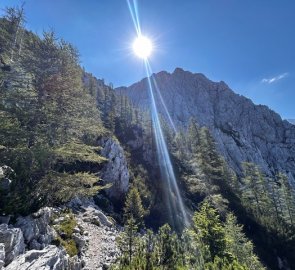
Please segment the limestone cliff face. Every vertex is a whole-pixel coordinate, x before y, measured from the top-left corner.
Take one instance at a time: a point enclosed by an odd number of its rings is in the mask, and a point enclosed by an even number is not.
[[[101,177],[105,184],[111,184],[111,187],[105,190],[109,197],[119,200],[127,193],[129,186],[129,173],[127,165],[127,161],[123,149],[120,145],[118,141],[112,138],[103,138],[100,143],[102,147],[101,155],[108,159],[108,161],[103,168],[101,173]]]
[[[233,92],[224,82],[213,82],[208,79],[202,74],[194,74],[178,68],[171,74],[166,72],[151,75],[155,78],[159,90],[155,92],[156,102],[160,113],[167,118],[159,93],[161,94],[169,112],[176,126],[178,127],[187,125],[190,118],[195,117],[201,126],[208,126],[216,140],[220,152],[238,173],[241,169],[240,162],[247,161],[254,162],[260,166],[265,173],[272,174],[279,170],[286,172],[294,184],[295,172],[295,126],[286,121],[283,121],[279,115],[265,106],[261,105],[256,105],[250,100]],[[127,88],[123,87],[116,89],[118,93],[128,96],[136,106],[147,108],[150,104],[149,97],[147,79],[143,80]]]

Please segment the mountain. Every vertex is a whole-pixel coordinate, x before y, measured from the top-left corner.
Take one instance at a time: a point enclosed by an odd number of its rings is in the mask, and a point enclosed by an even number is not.
[[[244,163],[242,176],[239,162],[248,160],[258,163],[269,175],[279,169],[287,171],[292,179],[294,156],[294,127],[264,106],[256,106],[249,100],[234,94],[224,82],[214,83],[201,74],[193,74],[177,68],[173,74],[163,72],[152,76],[153,85],[157,82],[156,98],[159,111],[178,132],[173,132],[162,118],[148,112],[149,102],[146,79],[128,88],[114,89],[85,71],[80,65],[79,54],[72,44],[57,38],[53,31],[45,32],[40,37],[25,29],[23,7],[6,9],[6,15],[0,19],[0,258],[0,269],[15,270],[50,269],[54,270],[111,269],[231,269],[264,270],[295,269],[295,194],[285,174],[279,174],[273,182],[262,174],[254,163]],[[234,169],[230,170],[218,152],[216,146]],[[192,116],[198,120],[188,122]]]
[[[177,129],[187,126],[191,117],[195,118],[201,126],[207,126],[213,134],[220,152],[229,163],[232,168],[237,172],[241,172],[241,162],[246,161],[257,163],[266,174],[271,175],[279,171],[286,172],[290,179],[294,184],[295,172],[295,127],[287,121],[283,121],[279,115],[264,105],[256,105],[249,99],[243,96],[237,94],[224,82],[213,82],[200,73],[192,73],[176,67],[175,72],[171,73],[163,71],[152,75],[151,78],[155,89],[154,93],[157,107],[160,113],[169,121],[165,108],[166,107]],[[136,106],[143,108],[149,108],[149,103],[148,82],[146,78],[128,87],[121,87],[116,89],[120,94],[128,96]],[[165,102],[164,107],[161,100]]]
[[[286,119],[288,122],[295,125],[295,119]]]

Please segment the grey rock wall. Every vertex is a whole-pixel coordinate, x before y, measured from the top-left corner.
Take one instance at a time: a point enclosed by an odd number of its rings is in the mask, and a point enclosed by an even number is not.
[[[215,138],[219,151],[226,159],[234,170],[241,173],[241,162],[245,161],[254,162],[259,165],[264,172],[271,175],[278,171],[286,172],[289,176],[290,180],[294,181],[295,173],[295,126],[286,121],[282,120],[279,115],[267,107],[262,105],[256,105],[249,99],[235,93],[223,82],[213,82],[208,79],[202,74],[194,74],[178,68],[171,74],[166,72],[162,72],[152,75],[156,80],[158,89],[155,93],[157,108],[162,115],[167,118],[159,93],[161,94],[175,125],[179,128],[187,125],[191,117],[195,118],[201,126],[207,126],[210,130]],[[127,95],[132,101],[137,106],[145,109],[149,107],[150,102],[148,92],[147,78],[127,88],[123,87],[115,89],[118,94]]]
[[[106,193],[112,198],[116,199],[120,199],[125,195],[128,190],[129,186],[129,173],[128,169],[127,162],[123,148],[120,146],[119,142],[114,139],[110,138],[106,138],[101,140],[100,144],[102,145],[101,155],[108,159],[108,162],[104,166],[101,177],[106,184],[111,184],[112,186],[110,188],[106,189]]]
[[[23,234],[21,230],[17,228],[14,228],[10,227],[6,224],[1,224],[0,227],[0,243],[2,244],[0,250],[0,261],[4,261],[5,266],[6,265],[10,263],[19,255],[23,253],[24,253],[25,249]]]

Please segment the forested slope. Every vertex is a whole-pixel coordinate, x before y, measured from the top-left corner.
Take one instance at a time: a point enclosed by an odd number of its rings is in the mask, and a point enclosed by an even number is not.
[[[192,221],[186,229],[181,220],[176,225],[167,208],[164,195],[167,188],[163,183],[160,171],[161,161],[157,159],[157,147],[149,108],[141,109],[133,105],[129,98],[117,92],[87,72],[80,66],[77,50],[64,40],[56,38],[54,32],[44,32],[41,38],[24,28],[24,11],[20,8],[9,8],[0,20],[0,168],[0,205],[1,219],[10,216],[10,226],[18,226],[17,219],[22,215],[30,215],[27,219],[38,220],[41,214],[31,214],[39,209],[46,213],[43,207],[52,206],[59,215],[46,221],[58,236],[51,242],[70,256],[82,256],[78,251],[79,244],[73,237],[78,218],[83,217],[82,210],[88,212],[82,207],[77,215],[75,206],[68,206],[67,202],[86,197],[92,198],[103,211],[114,218],[114,224],[125,226],[117,241],[120,254],[112,268],[121,269],[264,269],[263,264],[271,269],[294,267],[294,222],[295,218],[294,193],[284,174],[278,174],[274,181],[265,176],[254,163],[239,164],[244,171],[237,176],[218,152],[215,140],[206,126],[191,118],[187,126],[175,132],[162,116],[161,124],[188,214]],[[88,217],[92,225],[102,226],[104,233],[111,224],[99,210],[95,210],[100,219],[94,221]],[[0,239],[8,233],[1,226]],[[26,242],[26,249],[36,249],[36,244],[33,248]]]

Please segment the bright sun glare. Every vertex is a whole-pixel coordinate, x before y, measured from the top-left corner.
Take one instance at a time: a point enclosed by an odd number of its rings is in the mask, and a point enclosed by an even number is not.
[[[139,57],[143,59],[147,59],[150,56],[153,49],[153,47],[152,43],[150,39],[146,37],[141,35],[142,36],[138,36],[133,43],[133,50],[135,54]]]

